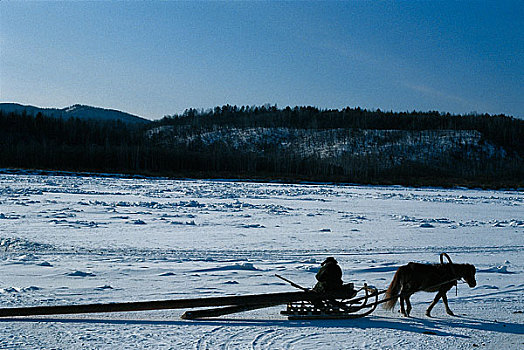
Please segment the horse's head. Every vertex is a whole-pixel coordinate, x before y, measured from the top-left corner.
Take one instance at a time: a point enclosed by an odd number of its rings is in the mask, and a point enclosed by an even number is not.
[[[475,277],[476,269],[474,265],[468,264],[464,264],[463,267],[461,275],[463,275],[461,277],[466,281],[468,285],[472,288],[476,286],[476,281]]]

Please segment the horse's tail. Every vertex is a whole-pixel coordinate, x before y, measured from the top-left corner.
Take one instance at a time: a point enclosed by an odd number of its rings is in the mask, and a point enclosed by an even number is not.
[[[386,292],[385,293],[384,299],[390,299],[386,302],[385,302],[383,307],[387,310],[389,310],[393,309],[398,299],[398,295],[400,291],[401,287],[400,280],[400,267],[396,272],[391,283],[390,284]]]

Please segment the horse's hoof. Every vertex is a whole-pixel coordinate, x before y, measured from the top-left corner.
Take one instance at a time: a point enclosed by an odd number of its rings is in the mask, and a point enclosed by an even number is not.
[[[455,316],[455,314],[451,311],[447,312],[447,314],[451,316]]]
[[[426,316],[432,318],[432,317],[430,313],[431,312],[426,312],[426,314],[425,312]]]

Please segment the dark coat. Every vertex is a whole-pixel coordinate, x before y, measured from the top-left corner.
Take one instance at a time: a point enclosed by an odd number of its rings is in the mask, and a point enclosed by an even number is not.
[[[340,267],[336,261],[326,261],[322,266],[315,276],[318,282],[313,289],[314,290],[321,293],[324,293],[336,290],[342,287],[343,283],[342,278],[342,271]]]

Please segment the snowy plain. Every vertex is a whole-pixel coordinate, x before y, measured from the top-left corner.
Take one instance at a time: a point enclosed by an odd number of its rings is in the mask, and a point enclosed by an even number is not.
[[[432,319],[423,314],[434,294],[417,293],[412,298],[414,308],[410,318],[379,308],[371,315],[361,319],[290,321],[278,313],[284,306],[258,310],[213,319],[188,321],[179,318],[183,310],[77,315],[64,315],[0,319],[0,348],[7,349],[435,349],[524,349],[524,192],[484,190],[262,183],[225,181],[150,179],[112,177],[17,174],[0,174],[0,300],[2,307],[156,300],[296,291],[273,275],[278,273],[304,286],[313,286],[315,273],[326,256],[334,256],[343,268],[345,281],[361,285],[365,282],[380,289],[386,289],[398,267],[411,261],[437,263],[441,252],[447,252],[456,263],[473,263],[477,268],[477,287],[471,289],[464,283],[448,293],[451,308],[457,316],[447,316],[441,303],[434,308]]]

